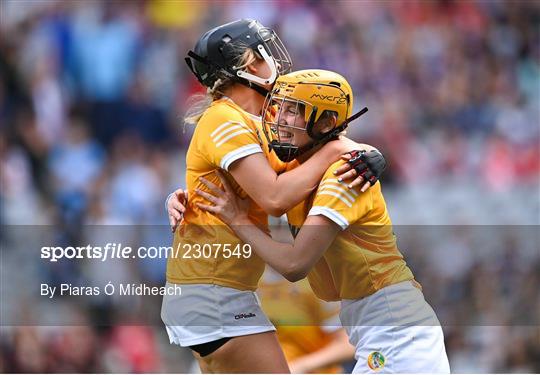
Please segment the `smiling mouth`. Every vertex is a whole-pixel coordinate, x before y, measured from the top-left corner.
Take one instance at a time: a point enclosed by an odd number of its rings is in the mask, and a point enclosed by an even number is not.
[[[293,135],[293,133],[282,130],[279,130],[279,136],[281,141],[288,141],[292,139]]]

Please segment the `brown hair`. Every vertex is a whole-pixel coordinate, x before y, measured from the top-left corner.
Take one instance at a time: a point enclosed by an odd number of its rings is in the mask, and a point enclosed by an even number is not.
[[[332,122],[338,121],[337,120],[338,115],[337,112],[328,110],[324,110],[317,121],[315,123],[313,129],[314,133],[318,136],[322,135],[321,134],[321,130],[325,128],[326,126],[330,125],[334,125]],[[335,123],[335,124],[334,128],[335,126],[339,126],[340,124]],[[327,130],[325,133],[329,131],[331,130]]]

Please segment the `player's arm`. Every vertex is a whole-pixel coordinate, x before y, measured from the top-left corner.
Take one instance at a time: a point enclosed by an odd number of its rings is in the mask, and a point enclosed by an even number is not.
[[[220,177],[225,191],[205,179],[200,179],[215,195],[209,194],[200,190],[194,191],[215,205],[213,206],[197,203],[200,208],[215,214],[233,229],[242,241],[251,245],[253,250],[268,264],[290,281],[294,282],[304,278],[334,240],[341,228],[329,219],[321,215],[309,216],[292,244],[283,243],[276,241],[255,226],[248,216],[248,201],[237,197],[225,178],[220,173]]]
[[[318,184],[323,175],[332,162],[341,157],[340,149],[334,142],[330,142],[321,149],[318,154],[298,167],[279,175],[273,170],[265,156],[261,153],[248,156],[237,161],[232,164],[229,171],[235,180],[258,205],[267,213],[274,216],[281,216],[308,196]]]
[[[229,225],[243,242],[250,244],[259,257],[288,280],[294,282],[303,279],[330,246],[340,231],[339,226],[323,216],[310,216],[303,225],[295,239],[293,244],[277,242],[254,225],[247,216],[241,215],[234,218]]]
[[[287,172],[278,175],[269,164],[266,158],[262,153],[254,154],[236,161],[230,166],[229,171],[236,181],[257,204],[262,207],[264,211],[273,216],[280,216],[308,197],[317,185],[328,168],[344,154],[343,145],[338,141],[334,141],[327,144],[301,165]],[[350,188],[364,183],[362,191],[367,190],[376,180],[370,180],[369,176],[380,175],[381,171],[370,171],[370,167],[362,160],[356,159],[353,164],[345,163],[345,167],[340,170],[339,176],[346,173],[346,178],[362,177],[351,182]],[[371,146],[360,143],[359,149],[368,151],[377,150]],[[363,169],[368,174],[368,178],[364,178],[357,170]]]

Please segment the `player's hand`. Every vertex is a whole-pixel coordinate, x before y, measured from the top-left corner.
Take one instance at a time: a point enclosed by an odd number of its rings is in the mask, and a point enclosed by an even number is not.
[[[196,194],[204,198],[213,205],[204,204],[197,202],[196,205],[200,208],[214,214],[227,224],[230,225],[234,224],[236,220],[248,218],[249,200],[238,197],[223,174],[219,171],[216,172],[223,186],[223,189],[202,177],[198,179],[214,194],[212,194],[205,192],[199,189],[195,189]]]
[[[379,151],[375,150],[368,151],[362,150],[355,150],[342,155],[342,159],[348,161],[334,172],[340,182],[354,178],[354,180],[348,184],[348,188],[353,188],[362,185],[361,191],[364,192],[371,186],[375,184],[384,171],[387,165],[385,158]]]
[[[186,209],[185,207],[187,203],[188,195],[187,191],[181,189],[177,189],[167,197],[166,204],[169,221],[171,227],[171,231],[174,233],[182,219]]]

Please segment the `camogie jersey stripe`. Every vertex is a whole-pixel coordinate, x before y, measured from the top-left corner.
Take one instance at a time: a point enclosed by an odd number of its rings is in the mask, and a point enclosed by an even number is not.
[[[227,141],[234,137],[239,136],[237,135],[248,133],[252,133],[252,131],[244,129],[245,130],[240,130],[233,133],[227,136],[218,142],[216,143],[216,147],[220,147],[222,145]]]
[[[215,144],[221,143],[221,142],[226,134],[238,129],[245,130],[249,132],[254,132],[248,127],[242,123],[233,121],[229,121],[221,125],[210,134],[211,138]]]
[[[349,201],[343,194],[337,193],[334,191],[326,190],[326,188],[322,190],[317,192],[317,194],[318,196],[323,195],[328,195],[336,197],[339,199],[349,207],[352,207],[352,202]]]
[[[328,218],[334,222],[338,225],[344,230],[349,226],[348,220],[342,215],[338,212],[328,207],[320,206],[314,206],[309,210],[308,216],[322,215]]]
[[[319,186],[322,187],[328,184],[331,184],[342,187],[346,184],[344,182],[340,182],[336,179],[325,179],[321,185]],[[358,195],[358,193],[353,189],[346,190],[355,197],[359,196]]]
[[[251,130],[239,124],[235,125],[233,125],[225,129],[218,134],[213,137],[212,138],[214,142],[215,143],[216,143],[220,142],[223,137],[229,133],[233,132],[233,131],[242,129],[243,130],[249,130],[247,131]]]
[[[228,171],[231,164],[235,161],[252,154],[258,153],[262,153],[263,151],[259,144],[250,144],[238,148],[230,152],[224,156],[221,160],[220,167]]]
[[[335,190],[339,192],[346,197],[352,202],[353,204],[358,194],[351,190],[348,191],[341,186],[337,186],[333,184],[330,184],[324,183],[319,187],[320,191],[327,189],[330,189]]]
[[[234,121],[228,121],[218,126],[210,135],[212,138],[224,129],[233,124],[241,124],[240,122]]]

